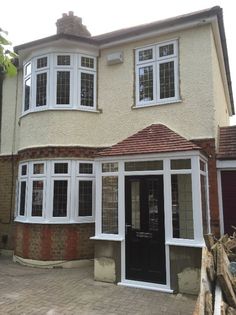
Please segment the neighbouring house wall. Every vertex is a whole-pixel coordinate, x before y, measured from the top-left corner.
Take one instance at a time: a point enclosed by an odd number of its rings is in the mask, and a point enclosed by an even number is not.
[[[230,124],[229,115],[229,111],[227,105],[226,96],[223,83],[219,61],[217,54],[216,47],[213,35],[211,32],[212,59],[213,87],[213,98],[215,107],[214,118],[214,132],[215,136],[214,136],[217,140],[218,134],[218,127],[221,126],[227,126]]]
[[[16,188],[15,187],[17,175],[17,162],[15,156],[7,156],[3,157],[0,157],[0,248],[7,249],[13,249],[13,245],[14,227],[12,224],[14,219],[15,205],[15,192]]]
[[[196,28],[117,46],[110,49],[101,49],[98,61],[98,107],[103,113],[93,113],[74,110],[47,110],[35,113],[31,113],[19,118],[22,107],[22,79],[20,74],[18,91],[17,128],[16,133],[20,140],[16,150],[38,146],[58,145],[66,146],[70,145],[91,146],[99,147],[114,144],[141,129],[153,123],[163,123],[186,138],[206,138],[214,136],[213,90],[211,52],[211,29],[209,25],[205,25]],[[144,108],[134,109],[134,79],[135,66],[134,61],[134,52],[135,48],[177,38],[179,39],[180,88],[181,102]],[[13,114],[13,84],[6,83],[5,98],[3,107],[6,125],[9,124],[10,130],[2,135],[3,140],[2,153],[11,152],[13,129],[11,125]],[[124,55],[124,63],[108,66],[106,61],[107,53],[123,51]],[[8,93],[12,94],[11,103],[7,98]]]
[[[89,238],[94,235],[94,223],[80,224],[30,224],[15,222],[15,238],[14,255],[29,259],[46,261],[63,260],[92,259],[94,255],[94,250],[93,241]]]
[[[21,111],[22,101],[23,101],[22,96],[22,77],[21,72],[14,77],[5,77],[3,84],[3,92],[2,111],[2,115],[1,138],[1,142],[0,153],[6,155],[16,153],[18,145],[19,127],[19,119]],[[17,107],[15,106],[17,102]]]

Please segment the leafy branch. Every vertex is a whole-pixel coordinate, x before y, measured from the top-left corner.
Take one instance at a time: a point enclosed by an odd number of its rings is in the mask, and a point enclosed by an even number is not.
[[[10,76],[12,76],[16,75],[17,71],[16,67],[13,63],[13,61],[17,56],[18,55],[11,50],[11,45],[12,45],[10,41],[6,39],[7,32],[3,31],[0,27],[0,73],[2,74],[6,74]]]

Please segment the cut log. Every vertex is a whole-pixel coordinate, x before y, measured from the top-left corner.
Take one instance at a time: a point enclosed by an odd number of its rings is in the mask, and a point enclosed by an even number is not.
[[[223,244],[218,244],[217,247],[217,279],[220,285],[226,300],[226,301],[231,307],[236,308],[236,298],[235,293],[233,287],[233,278],[231,274],[228,269],[229,261],[229,260],[222,245]]]

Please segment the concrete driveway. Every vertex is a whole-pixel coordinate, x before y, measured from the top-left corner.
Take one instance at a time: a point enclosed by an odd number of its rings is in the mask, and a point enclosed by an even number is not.
[[[145,315],[154,314],[159,315],[191,315],[196,301],[196,297],[161,293],[153,291],[123,287],[112,284],[97,282],[93,281],[93,271],[92,267],[82,267],[75,269],[41,269],[22,266],[13,262],[8,258],[0,256],[0,314],[25,315],[23,314],[72,315],[70,314],[122,315],[126,314]]]

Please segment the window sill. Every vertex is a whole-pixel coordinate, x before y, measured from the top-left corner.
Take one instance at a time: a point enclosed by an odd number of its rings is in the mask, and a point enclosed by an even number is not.
[[[100,109],[95,109],[77,108],[73,108],[63,107],[57,108],[59,107],[53,108],[47,108],[49,107],[41,109],[40,109],[28,111],[24,113],[21,114],[20,119],[30,114],[33,114],[41,112],[50,111],[71,111],[84,112],[88,113],[101,114],[102,112],[102,110]]]
[[[178,103],[182,103],[182,100],[180,99],[174,99],[176,100],[164,101],[159,103],[149,104],[144,104],[134,105],[130,108],[133,109],[138,109],[150,107],[155,107],[160,106],[173,104]]]
[[[201,248],[205,246],[205,242],[203,241],[196,241],[186,240],[180,239],[182,240],[174,240],[166,241],[166,245],[176,246],[189,247],[194,247]]]
[[[98,235],[100,236],[94,236],[89,238],[92,240],[96,240],[101,241],[99,240],[110,241],[124,241],[124,237],[113,235]]]
[[[16,217],[14,221],[15,222],[30,224],[82,224],[95,223],[95,221],[94,219],[90,219],[86,220],[85,219],[76,221],[77,220],[70,220],[70,221],[65,219],[64,221],[60,220],[61,221],[54,219],[54,221],[47,220],[43,219],[42,220],[38,219],[33,220],[28,218],[22,218]]]

